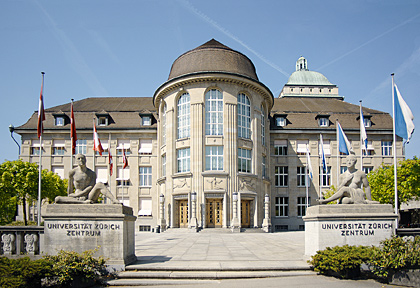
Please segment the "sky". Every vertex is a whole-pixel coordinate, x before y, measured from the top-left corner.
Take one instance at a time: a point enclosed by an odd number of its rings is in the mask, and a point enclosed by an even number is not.
[[[268,0],[214,0],[210,1],[186,0],[74,0],[70,1],[42,0],[0,0],[0,162],[18,159],[18,148],[9,131],[9,125],[20,126],[37,110],[42,77],[41,72],[45,72],[44,91],[44,104],[47,108],[91,97],[151,97],[159,86],[167,80],[172,63],[180,55],[205,43],[213,38],[225,45],[248,56],[254,64],[260,81],[266,85],[276,98],[294,70],[296,61],[301,55],[307,59],[309,70],[320,72],[339,87],[339,93],[348,102],[358,105],[361,99],[364,107],[392,113],[392,98],[391,73],[395,73],[395,80],[402,95],[414,114],[416,127],[420,130],[420,0],[354,0],[350,1],[322,0],[296,0],[292,1]],[[415,131],[411,140],[406,146],[406,157],[419,156],[420,131]],[[20,136],[14,133],[15,138],[20,144]]]

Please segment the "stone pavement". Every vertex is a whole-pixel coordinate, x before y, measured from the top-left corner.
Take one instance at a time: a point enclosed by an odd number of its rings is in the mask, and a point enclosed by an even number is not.
[[[232,233],[228,230],[222,229],[209,229],[193,234],[186,229],[171,229],[162,233],[136,233],[136,255],[141,264],[142,268],[158,266],[168,268],[175,267],[179,270],[188,270],[198,266],[200,270],[213,270],[219,268],[223,270],[235,270],[239,269],[252,270],[276,270],[280,267],[286,269],[301,270],[309,267],[304,256],[304,232],[262,233]]]

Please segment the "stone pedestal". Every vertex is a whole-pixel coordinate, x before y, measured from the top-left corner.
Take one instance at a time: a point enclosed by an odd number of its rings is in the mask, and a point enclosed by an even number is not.
[[[135,222],[136,218],[133,214],[132,208],[117,204],[53,204],[47,206],[44,216],[44,252],[53,255],[57,254],[59,250],[75,251],[80,253],[87,250],[98,249],[94,256],[102,256],[108,261],[106,262],[112,269],[119,270],[124,270],[126,265],[132,262],[136,261],[135,250]]]
[[[305,255],[310,256],[315,255],[318,250],[323,250],[327,247],[350,245],[378,246],[383,239],[390,238],[395,232],[395,221],[397,217],[394,213],[392,205],[388,204],[337,204],[335,205],[321,205],[309,207],[303,219],[305,223]]]

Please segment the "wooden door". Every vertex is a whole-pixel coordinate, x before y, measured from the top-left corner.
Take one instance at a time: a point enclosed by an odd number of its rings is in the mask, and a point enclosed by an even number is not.
[[[250,226],[250,212],[251,200],[241,200],[241,227],[245,228],[249,228]]]
[[[179,200],[178,203],[178,213],[179,227],[182,228],[188,228],[188,200]]]
[[[206,223],[208,228],[221,228],[222,226],[222,218],[223,206],[222,199],[207,199],[206,204]]]

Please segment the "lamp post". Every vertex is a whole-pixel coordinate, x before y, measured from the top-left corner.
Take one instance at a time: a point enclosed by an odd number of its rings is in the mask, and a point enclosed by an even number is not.
[[[232,220],[231,227],[232,232],[240,232],[240,226],[238,216],[237,204],[238,200],[238,192],[233,192],[232,196],[233,206],[233,216]]]
[[[159,222],[160,226],[160,231],[163,232],[166,230],[166,222],[164,218],[164,204],[165,198],[163,193],[161,193],[159,197],[159,210],[160,218]]]
[[[196,215],[196,208],[197,194],[195,191],[191,193],[191,200],[192,216],[190,219],[189,223],[189,227],[190,231],[195,232],[199,231],[198,230],[197,220]]]
[[[21,147],[14,137],[13,134],[13,133],[15,129],[13,125],[11,125],[13,124],[9,125],[9,130],[11,134],[11,137],[14,141],[18,147],[18,158],[20,157]]]
[[[268,194],[266,194],[264,198],[264,208],[265,216],[263,220],[262,228],[264,232],[271,232],[271,220],[269,210],[270,203],[270,199]]]

